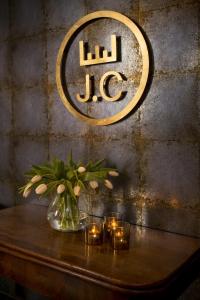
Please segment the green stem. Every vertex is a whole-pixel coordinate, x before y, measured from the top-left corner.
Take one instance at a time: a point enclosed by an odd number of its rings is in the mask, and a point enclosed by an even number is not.
[[[65,229],[66,225],[66,213],[65,198],[61,196],[60,195],[61,205],[62,215],[61,224],[61,228],[64,229]]]
[[[79,224],[79,211],[77,203],[77,200],[72,197],[69,193],[65,192],[62,196],[60,194],[59,198],[61,214],[61,218],[60,225],[61,229],[64,230],[68,229],[71,230],[76,230]]]

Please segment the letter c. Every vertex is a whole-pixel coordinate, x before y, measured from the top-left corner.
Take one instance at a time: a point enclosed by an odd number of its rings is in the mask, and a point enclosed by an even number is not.
[[[106,72],[101,78],[100,83],[100,93],[102,97],[103,98],[107,101],[115,101],[119,100],[122,95],[122,91],[118,92],[115,96],[111,97],[110,97],[106,94],[105,89],[106,82],[108,79],[108,78],[113,76],[117,77],[118,81],[123,81],[123,79],[120,73],[119,73],[115,71],[110,71]]]

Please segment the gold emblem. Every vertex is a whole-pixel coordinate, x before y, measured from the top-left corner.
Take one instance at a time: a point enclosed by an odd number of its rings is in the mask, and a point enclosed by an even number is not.
[[[112,50],[111,55],[108,54],[108,50],[103,50],[103,55],[101,58],[100,51],[100,46],[98,45],[95,46],[95,52],[94,57],[96,58],[92,58],[93,56],[93,54],[89,52],[90,53],[85,54],[84,42],[82,41],[79,42],[80,63],[80,66],[90,65],[107,63],[109,62],[113,62],[117,61],[117,48],[116,35],[112,35],[111,38],[111,46]],[[86,59],[84,58],[87,57]]]
[[[115,101],[119,100],[122,96],[123,91],[118,92],[117,95],[116,95],[112,97],[107,95],[105,89],[106,83],[109,78],[110,77],[115,76],[118,80],[119,81],[123,81],[121,74],[115,71],[108,71],[101,77],[100,84],[100,93],[103,99],[107,101]],[[76,94],[76,98],[78,101],[83,103],[88,101],[91,100],[91,86],[90,75],[88,74],[86,74],[86,92],[84,97],[84,95]],[[95,103],[98,99],[99,98],[95,95],[94,96],[93,94],[92,99]]]
[[[100,93],[103,99],[105,99],[107,101],[116,101],[120,99],[122,95],[122,92],[121,91],[117,93],[118,94],[112,97],[108,96],[105,92],[104,88],[106,84],[106,81],[109,77],[114,76],[119,80],[117,81],[123,81],[121,74],[117,72],[113,71],[109,71],[107,72],[101,77],[100,84]]]
[[[56,80],[59,93],[63,103],[72,115],[92,125],[108,125],[117,122],[126,116],[136,105],[140,99],[145,89],[148,78],[149,70],[149,57],[147,45],[141,31],[135,23],[125,16],[117,12],[109,11],[96,11],[98,12],[91,13],[78,20],[71,28],[66,35],[60,47],[58,54],[56,66]],[[99,119],[93,118],[83,114],[71,103],[68,93],[64,90],[63,77],[62,79],[63,74],[64,54],[66,48],[68,48],[77,31],[88,23],[102,18],[108,18],[116,20],[122,23],[129,28],[137,40],[138,44],[139,44],[142,57],[142,71],[139,86],[134,96],[121,111],[111,116]],[[87,52],[85,46],[84,41],[79,41],[79,53],[80,65],[81,67],[112,62],[117,62],[117,40],[116,35],[112,34],[111,37],[111,51],[105,48],[101,54],[100,51],[100,46],[96,45],[93,52]],[[124,91],[117,92],[116,95],[111,97],[107,92],[105,88],[110,77],[116,77],[117,81],[123,81],[122,75],[118,72],[111,70],[102,75],[99,86],[99,90],[102,98],[106,101],[111,102],[115,102],[121,99]],[[98,102],[98,97],[92,94],[93,89],[91,85],[90,74],[86,74],[85,81],[85,95],[76,94],[76,100],[82,103],[86,103],[91,100],[94,102]]]

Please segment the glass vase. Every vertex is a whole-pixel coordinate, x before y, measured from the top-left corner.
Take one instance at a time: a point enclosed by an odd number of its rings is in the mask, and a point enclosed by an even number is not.
[[[77,231],[85,228],[85,227],[87,220],[87,215],[86,213],[79,210],[78,203],[78,199],[74,199],[69,193],[64,193],[62,194],[57,194],[51,202],[48,209],[47,214],[47,218],[52,228],[53,228],[60,231],[69,232]]]

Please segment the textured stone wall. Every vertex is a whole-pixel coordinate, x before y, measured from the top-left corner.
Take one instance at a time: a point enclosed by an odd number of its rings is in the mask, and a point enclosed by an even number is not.
[[[23,183],[23,174],[32,164],[42,162],[56,155],[62,158],[72,149],[76,159],[106,158],[107,164],[115,166],[125,175],[116,181],[114,193],[95,203],[94,213],[101,214],[108,209],[121,209],[129,220],[138,224],[194,235],[200,235],[199,172],[199,114],[198,79],[198,1],[150,1],[146,0],[130,1],[85,1],[81,0],[45,1],[40,0],[28,1],[5,1],[1,1],[0,36],[0,90],[1,98],[0,115],[1,119],[0,136],[1,140],[0,189],[0,204],[6,206],[11,206],[22,201],[17,193],[17,186]],[[152,50],[151,77],[152,82],[148,94],[135,112],[119,123],[105,127],[96,127],[90,126],[72,117],[64,107],[57,92],[55,80],[55,63],[58,49],[66,33],[73,23],[89,12],[106,9],[118,11],[135,20],[144,30]],[[84,38],[109,47],[110,40],[104,38],[114,32],[121,36],[122,52],[122,63],[120,67],[130,81],[126,88],[134,93],[142,63],[138,61],[138,47],[129,37],[129,32],[122,26],[107,20],[94,22],[83,30]],[[83,92],[86,68],[78,68],[78,48],[71,48],[66,65],[66,76],[71,92]],[[98,117],[109,112],[110,106],[102,101],[102,103],[88,104],[88,110],[92,116]],[[97,80],[105,71],[116,68],[116,64],[93,66],[91,69]],[[127,93],[125,101],[131,93]]]
[[[1,0],[0,9],[0,204],[5,207],[15,205],[23,201],[17,193],[17,187],[23,183],[23,174],[30,166],[47,160],[56,155],[63,159],[72,148],[75,159],[106,158],[107,164],[117,167],[125,175],[115,181],[115,189],[112,194],[107,194],[94,202],[94,213],[100,215],[109,210],[120,209],[130,221],[137,224],[200,237],[200,135],[198,82],[199,78],[198,54],[199,40],[198,1],[186,0],[100,0],[47,0]],[[136,21],[143,29],[151,47],[151,83],[148,93],[135,112],[119,123],[105,127],[92,127],[72,117],[64,107],[58,94],[55,81],[55,65],[58,49],[66,33],[73,23],[86,14],[98,10],[114,10],[126,15]],[[131,81],[131,89],[136,87],[141,65],[137,60],[138,47],[129,40],[122,53],[124,58],[123,71]],[[104,27],[97,22],[93,28],[89,26],[84,31],[84,38],[104,41],[103,35],[109,35],[114,30],[120,32],[122,43],[129,33],[123,28],[111,22],[104,22]],[[71,91],[83,91],[85,69],[77,69],[74,64],[76,51],[71,51],[67,62],[66,77]],[[109,113],[109,109],[103,104],[88,104],[87,109],[91,115],[99,116],[103,109]],[[92,68],[97,78],[108,69],[105,64],[101,69],[96,66]],[[115,64],[110,65],[114,70]]]

